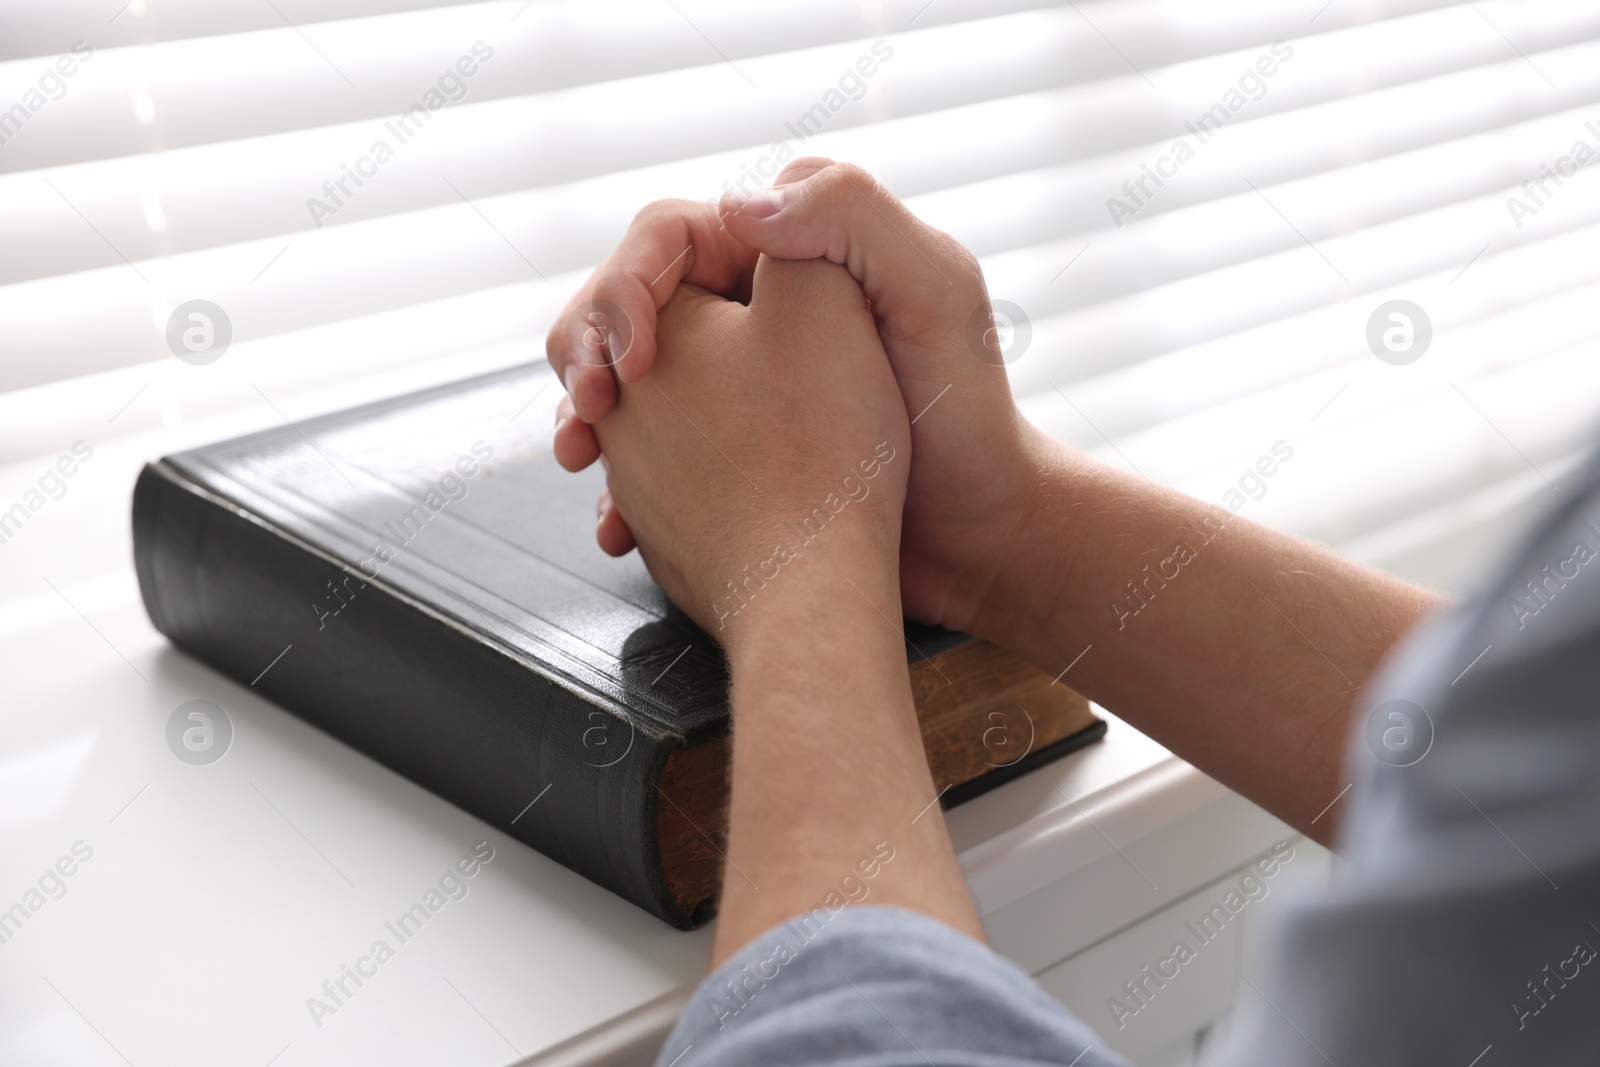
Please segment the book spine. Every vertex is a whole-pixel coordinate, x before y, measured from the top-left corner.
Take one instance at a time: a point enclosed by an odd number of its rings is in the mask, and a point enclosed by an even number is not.
[[[674,741],[651,732],[576,684],[537,669],[521,656],[363,576],[201,488],[164,462],[145,467],[135,487],[133,513],[135,562],[145,607],[154,625],[177,646],[354,748],[556,861],[680,928],[691,928],[706,917],[684,915],[666,887],[656,835],[657,783]],[[628,741],[626,756],[598,767],[584,741],[600,723]],[[315,606],[330,584],[359,591],[336,619],[321,618]]]

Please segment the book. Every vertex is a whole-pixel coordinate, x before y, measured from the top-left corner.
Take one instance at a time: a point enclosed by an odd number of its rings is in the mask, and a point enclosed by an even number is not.
[[[567,473],[551,458],[552,414],[561,389],[542,362],[287,425],[163,458],[142,469],[133,497],[134,562],[150,620],[172,643],[339,740],[671,924],[690,929],[712,916],[722,873],[728,797],[729,728],[726,663],[716,642],[666,599],[636,554],[609,558],[593,543],[594,504],[604,472]],[[1080,696],[998,647],[960,635],[907,623],[908,671],[934,778],[948,807],[1101,736],[1105,728]]]

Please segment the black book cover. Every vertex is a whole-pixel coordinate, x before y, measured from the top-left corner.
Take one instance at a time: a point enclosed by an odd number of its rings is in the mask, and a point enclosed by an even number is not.
[[[561,389],[541,362],[166,457],[144,469],[134,490],[133,527],[137,572],[146,608],[156,627],[177,645],[355,748],[594,881],[681,928],[705,921],[714,902],[688,910],[673,898],[658,855],[657,783],[672,752],[727,733],[726,666],[718,645],[665,599],[637,555],[610,559],[593,542],[594,501],[604,482],[599,464],[579,476],[562,471],[549,454],[552,409]],[[912,659],[935,655],[967,639],[927,628],[909,631]],[[1027,767],[1092,738],[1030,754]]]

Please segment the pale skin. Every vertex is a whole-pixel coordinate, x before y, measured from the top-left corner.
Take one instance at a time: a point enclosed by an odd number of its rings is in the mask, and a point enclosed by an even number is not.
[[[725,644],[732,668],[733,794],[727,872],[714,953],[718,963],[770,925],[810,910],[882,840],[896,852],[870,883],[870,902],[913,908],[980,939],[981,931],[938,812],[916,817],[935,796],[914,721],[898,613],[977,635],[1012,649],[1063,680],[1307,835],[1329,844],[1337,826],[1345,743],[1363,686],[1397,639],[1442,602],[1438,596],[1096,461],[1034,429],[1016,411],[997,352],[973,346],[968,323],[989,301],[975,258],[952,238],[924,224],[860,168],[810,158],[790,164],[771,191],[715,209],[691,202],[660,202],[641,213],[616,253],[599,267],[552,331],[546,348],[569,393],[558,415],[556,458],[575,471],[605,454],[610,477],[598,509],[597,540],[612,555],[638,548],[665,591]],[[832,527],[733,617],[714,608],[726,582],[772,553],[776,528],[808,510],[882,439],[900,458],[881,467],[866,501],[846,507]],[[621,308],[634,325],[626,353],[584,344],[566,320],[597,299]],[[1171,580],[1148,577],[1181,541],[1194,553]],[[1141,584],[1146,606],[1131,617],[1112,605],[1132,603],[1128,582]],[[1228,520],[1208,542],[1193,536],[1209,516]]]

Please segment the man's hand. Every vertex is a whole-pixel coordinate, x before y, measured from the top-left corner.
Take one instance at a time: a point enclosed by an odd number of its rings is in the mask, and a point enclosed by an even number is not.
[[[824,257],[846,267],[867,295],[911,421],[914,457],[907,491],[900,572],[904,608],[910,615],[982,636],[1019,653],[1116,712],[1184,758],[1317,839],[1327,842],[1338,817],[1319,818],[1341,791],[1342,746],[1362,687],[1390,646],[1440,599],[1246,518],[1090,460],[1025,424],[1013,405],[998,352],[988,346],[987,299],[977,264],[953,239],[926,226],[859,169],[810,159],[793,163],[776,188],[724,206],[725,231],[702,205],[664,205],[646,213],[587,291],[611,299],[636,321],[651,323],[664,294],[646,284],[665,269],[663,283],[682,270],[735,294],[746,282],[753,249],[780,258]],[[556,456],[572,470],[587,465],[600,454],[591,427],[572,416],[557,430]],[[608,405],[613,373],[591,353],[577,392],[584,419],[600,419]],[[625,381],[647,380],[653,355],[641,330],[620,369]],[[631,544],[625,522],[608,510],[599,525],[602,544],[617,552]],[[553,334],[550,357],[559,370],[571,367],[580,350]],[[695,252],[669,264],[687,246]]]
[[[757,252],[783,259],[824,258],[845,267],[865,292],[912,424],[914,453],[905,511],[900,571],[905,611],[919,619],[958,629],[982,629],[981,615],[1004,608],[992,603],[999,565],[1026,517],[1041,449],[1039,438],[1015,408],[990,325],[988,296],[976,258],[954,239],[920,221],[866,172],[852,165],[807,158],[790,163],[775,185],[739,202],[727,196],[719,210],[688,201],[663,201],[642,211],[616,253],[599,268],[549,334],[546,351],[568,390],[554,453],[567,469],[580,470],[599,457],[601,442],[589,424],[606,417],[618,384],[650,381],[657,354],[656,315],[680,279],[735,298],[750,286]],[[603,498],[597,536],[607,552],[624,553],[633,543],[626,525]]]
[[[777,922],[815,909],[873,850],[899,858],[874,884],[874,901],[922,911],[974,936],[982,935],[942,821],[915,817],[936,801],[911,696],[896,608],[900,599],[896,560],[910,457],[908,419],[860,288],[842,268],[816,259],[798,262],[762,258],[753,269],[749,307],[685,285],[660,308],[653,368],[646,378],[621,385],[616,408],[594,427],[607,456],[609,509],[626,520],[652,573],[669,596],[722,642],[731,665],[734,728],[730,828],[715,955],[719,961]]]
[[[882,575],[893,576],[910,454],[906,416],[861,291],[845,270],[820,261],[792,262],[763,259],[754,271],[749,307],[686,285],[660,310],[654,368],[646,379],[622,386],[616,409],[595,427],[608,459],[608,495],[616,514],[625,520],[655,578],[673,600],[725,643],[762,604],[785,600],[791,587],[826,585],[854,601],[847,582],[881,585]]]

